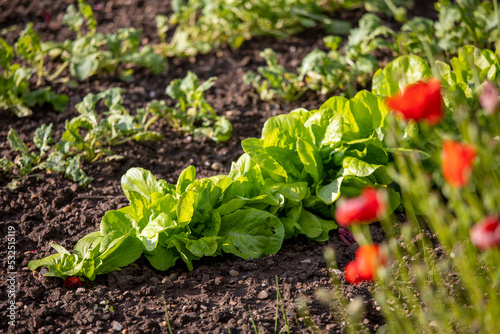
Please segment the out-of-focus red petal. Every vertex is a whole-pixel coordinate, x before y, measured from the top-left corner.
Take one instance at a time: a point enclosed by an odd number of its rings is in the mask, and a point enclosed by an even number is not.
[[[401,114],[406,119],[412,119],[416,121],[424,120],[430,125],[434,125],[438,123],[442,120],[444,112],[441,91],[441,86],[440,81],[434,78],[430,78],[427,82],[419,82],[408,86],[404,91],[386,99],[386,103],[389,108]]]
[[[351,284],[357,284],[361,282],[362,280],[358,272],[357,265],[356,261],[350,261],[352,262],[348,263],[344,270],[344,275],[347,282]]]
[[[442,158],[442,166],[443,176],[450,185],[457,187],[463,187],[468,183],[472,169],[473,161],[476,155],[476,151],[473,146],[464,144],[460,142],[456,142],[449,140],[445,140],[443,143]]]
[[[359,275],[363,280],[372,281],[376,276],[377,270],[379,266],[385,266],[387,259],[381,252],[379,245],[364,245],[360,246],[356,252],[357,270]]]
[[[337,207],[335,214],[337,223],[342,226],[348,226],[354,223],[366,223],[374,221],[379,218],[386,208],[386,204],[382,197],[378,192],[378,191],[372,188],[365,188],[360,196],[346,200]]]
[[[499,98],[500,94],[498,89],[492,82],[488,80],[484,86],[480,94],[479,99],[480,104],[484,110],[487,114],[491,114],[495,113],[498,109],[500,102]]]
[[[472,227],[470,231],[470,237],[473,244],[479,249],[484,250],[492,248],[496,248],[500,247],[500,217],[498,216],[492,215],[485,218],[481,221]]]

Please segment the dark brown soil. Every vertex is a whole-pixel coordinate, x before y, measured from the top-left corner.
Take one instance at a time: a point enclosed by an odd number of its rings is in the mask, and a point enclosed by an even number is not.
[[[0,251],[2,278],[7,274],[7,233],[9,225],[16,229],[16,250],[17,318],[14,327],[8,325],[7,283],[5,279],[0,280],[0,333],[101,333],[106,332],[139,333],[167,332],[165,310],[174,333],[254,333],[254,326],[261,333],[280,332],[284,325],[281,309],[276,314],[277,302],[284,305],[292,333],[312,332],[306,323],[311,320],[328,333],[342,332],[344,326],[313,296],[317,287],[331,287],[331,279],[322,253],[327,245],[335,248],[340,270],[353,258],[357,246],[342,244],[335,230],[327,243],[317,243],[300,238],[286,241],[279,254],[252,261],[229,256],[198,260],[191,272],[181,265],[165,272],[156,271],[143,259],[122,270],[98,277],[94,282],[85,282],[82,288],[71,290],[64,288],[60,279],[51,279],[27,270],[28,261],[55,253],[49,245],[52,240],[70,250],[82,236],[99,229],[100,221],[106,211],[128,205],[120,187],[120,178],[130,167],[142,167],[152,171],[155,176],[173,183],[186,166],[195,165],[199,177],[227,173],[231,164],[242,152],[240,145],[241,139],[259,136],[262,125],[269,117],[300,107],[315,110],[328,97],[307,94],[295,103],[262,103],[251,88],[242,83],[243,74],[264,64],[257,54],[267,46],[277,51],[281,63],[291,68],[297,66],[305,55],[314,48],[323,47],[322,37],[326,34],[320,29],[313,29],[282,41],[262,36],[247,42],[238,50],[222,49],[207,55],[183,59],[169,59],[169,70],[156,76],[145,70],[135,71],[136,80],[129,84],[122,82],[114,74],[100,74],[82,82],[74,90],[57,83],[52,90],[70,95],[70,106],[66,112],[58,114],[45,107],[36,108],[33,117],[20,120],[6,111],[0,111],[0,151],[2,157],[14,158],[6,139],[9,128],[14,128],[25,141],[29,141],[37,127],[44,123],[54,123],[56,139],[60,138],[65,120],[77,115],[73,108],[86,94],[118,86],[125,88],[124,105],[130,110],[143,106],[153,98],[166,99],[165,88],[171,80],[185,76],[189,69],[204,80],[216,75],[218,79],[206,96],[217,112],[226,115],[234,125],[233,139],[219,145],[209,140],[196,140],[175,132],[161,121],[154,128],[166,135],[162,141],[144,143],[128,143],[113,149],[125,158],[121,160],[84,166],[84,170],[95,179],[84,189],[60,175],[43,173],[40,179],[30,177],[23,179],[19,188],[12,193],[5,187],[9,180],[0,175]],[[54,1],[0,0],[0,29],[16,24],[18,29],[3,36],[11,44],[30,20],[43,40],[63,40],[72,36],[67,28],[61,26],[62,16],[69,1]],[[143,43],[158,43],[154,18],[158,14],[169,14],[170,4],[159,1],[129,0],[88,1],[94,7],[99,32],[112,32],[121,27],[143,28]],[[367,286],[357,287],[344,284],[333,288],[341,289],[347,299],[357,294],[369,296]],[[364,322],[373,332],[384,321],[368,302],[372,312],[367,312]],[[304,295],[310,307],[310,320],[297,312],[297,299]],[[338,14],[355,23],[362,11]],[[381,241],[384,235],[377,226],[373,226],[374,240]],[[49,24],[43,20],[42,8],[53,14]],[[278,283],[281,299],[277,299],[276,279]],[[419,8],[427,17],[431,14]]]

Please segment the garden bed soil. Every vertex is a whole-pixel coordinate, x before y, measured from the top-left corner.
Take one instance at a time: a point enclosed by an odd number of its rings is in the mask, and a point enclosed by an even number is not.
[[[288,319],[291,333],[310,332],[313,323],[326,332],[341,333],[344,325],[313,294],[318,287],[332,288],[330,275],[339,275],[339,271],[328,269],[323,254],[326,247],[334,247],[340,270],[353,259],[357,244],[345,245],[338,237],[338,231],[332,231],[329,242],[318,243],[301,238],[286,241],[278,254],[251,261],[228,255],[196,261],[194,270],[190,271],[181,263],[166,272],[156,271],[143,258],[122,270],[97,277],[93,282],[85,281],[82,287],[72,290],[64,288],[60,279],[43,277],[43,272],[31,272],[27,267],[28,261],[41,258],[54,253],[49,244],[54,241],[70,250],[81,237],[99,229],[100,221],[106,211],[121,208],[129,203],[120,188],[120,178],[130,167],[141,167],[149,170],[157,177],[174,184],[183,169],[190,165],[195,165],[199,177],[227,174],[233,161],[242,154],[241,140],[248,137],[258,137],[263,124],[267,118],[298,108],[316,109],[328,98],[308,93],[295,103],[261,102],[251,87],[243,84],[242,77],[247,70],[255,71],[265,63],[257,54],[266,47],[273,48],[278,54],[279,62],[291,69],[299,65],[303,57],[314,48],[324,48],[322,38],[326,33],[317,27],[282,41],[267,37],[253,38],[237,50],[225,48],[195,58],[169,59],[169,70],[156,76],[146,70],[136,70],[134,82],[125,83],[112,74],[99,74],[79,83],[77,89],[70,89],[62,84],[50,84],[53,91],[70,95],[70,105],[65,113],[55,113],[45,106],[35,108],[33,117],[21,119],[4,110],[0,111],[0,152],[2,157],[14,158],[6,139],[9,128],[14,128],[24,141],[30,141],[35,129],[45,123],[54,123],[56,140],[64,131],[64,121],[75,116],[74,106],[87,94],[118,86],[124,89],[124,105],[129,111],[141,107],[154,98],[167,99],[165,88],[171,80],[185,76],[190,69],[203,80],[213,76],[219,77],[205,97],[218,113],[226,115],[234,126],[232,140],[220,144],[207,140],[197,140],[174,131],[162,120],[153,127],[166,137],[159,141],[142,143],[130,142],[112,149],[123,159],[83,166],[86,173],[94,179],[86,188],[81,187],[59,174],[43,174],[24,178],[15,192],[7,190],[8,179],[0,175],[0,254],[2,273],[0,284],[0,333],[153,333],[168,332],[168,323],[175,333],[253,333],[255,327],[261,334],[278,332],[285,326],[283,313]],[[60,25],[68,1],[10,1],[0,0],[0,30],[16,24],[16,29],[2,36],[11,44],[30,20],[43,40],[63,40],[72,36],[68,29]],[[88,1],[94,8],[99,32],[113,32],[122,27],[143,28],[143,44],[159,42],[156,34],[155,15],[170,13],[170,6],[160,1],[117,0],[113,1]],[[9,225],[15,228],[17,302],[15,326],[9,326],[7,315],[7,234]],[[347,285],[341,276],[342,284],[333,288],[341,289],[347,300],[361,294],[366,297],[367,312],[362,321],[373,332],[384,322],[368,293],[368,284],[357,286]],[[338,13],[337,18],[348,19],[355,25],[363,11],[359,11]],[[297,298],[305,298],[309,307],[308,316],[297,312]],[[375,242],[383,240],[383,233],[377,225],[372,225]],[[433,2],[426,2],[426,7],[417,9],[420,15],[428,16]],[[53,15],[49,23],[43,20],[42,8]]]

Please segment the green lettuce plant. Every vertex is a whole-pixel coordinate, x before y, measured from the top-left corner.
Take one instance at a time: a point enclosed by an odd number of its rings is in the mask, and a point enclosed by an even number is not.
[[[197,179],[194,167],[187,168],[180,176],[176,184],[168,184],[163,180],[158,180],[148,171],[138,168],[131,169],[122,178],[122,187],[131,205],[120,209],[107,212],[101,223],[100,231],[94,232],[80,240],[72,254],[54,244],[58,254],[28,263],[32,271],[42,265],[49,268],[49,275],[61,277],[72,276],[85,276],[92,280],[98,275],[134,262],[142,253],[158,270],[168,270],[179,258],[192,270],[194,261],[206,256],[214,256],[225,252],[244,258],[256,258],[278,252],[284,240],[302,234],[313,240],[324,241],[328,239],[328,232],[338,226],[333,219],[336,201],[341,194],[349,196],[358,195],[364,187],[386,188],[390,198],[389,213],[399,206],[399,195],[390,188],[392,181],[386,166],[389,156],[383,143],[387,110],[382,100],[369,92],[363,91],[350,100],[340,97],[331,98],[318,110],[299,109],[270,119],[264,125],[261,138],[247,138],[241,143],[245,152],[232,166],[229,174]]]
[[[17,188],[21,179],[26,175],[39,171],[45,170],[64,174],[69,178],[83,186],[87,185],[92,179],[82,170],[82,160],[93,162],[104,159],[121,158],[112,152],[109,148],[132,140],[139,141],[149,141],[163,138],[159,132],[147,130],[159,118],[150,113],[145,109],[138,109],[135,116],[127,112],[122,104],[121,89],[113,88],[95,95],[91,93],[84,97],[83,101],[75,106],[79,115],[67,121],[60,141],[53,145],[53,126],[44,124],[37,129],[33,137],[33,142],[40,153],[36,154],[31,152],[14,129],[9,129],[8,140],[13,151],[19,154],[13,161],[6,158],[0,159],[0,171],[11,176],[12,180],[8,185],[9,189],[13,190]],[[96,105],[101,99],[108,109],[105,113],[106,117],[100,118],[96,110]]]
[[[440,0],[435,3],[435,7],[438,13],[438,20],[434,21],[427,18],[417,17],[405,22],[395,39],[398,54],[403,55],[415,54],[420,55],[426,55],[430,63],[434,62],[433,58],[449,59],[455,56],[460,48],[465,45],[470,44],[480,48],[493,50],[500,37],[498,28],[499,14],[497,0],[490,1],[470,0],[458,1]]]
[[[48,79],[53,80],[61,74],[68,66],[71,76],[79,80],[84,80],[100,71],[114,72],[120,68],[121,78],[129,82],[132,78],[132,69],[121,69],[120,64],[147,67],[156,74],[164,70],[166,66],[165,58],[155,53],[150,45],[140,48],[141,31],[133,28],[120,28],[117,33],[105,34],[97,33],[97,23],[94,17],[92,9],[85,1],[79,0],[77,7],[69,5],[62,23],[69,26],[72,31],[76,32],[76,40],[66,40],[61,43],[51,41],[42,44],[42,51],[55,58],[60,58],[63,62],[58,69]]]
[[[13,49],[4,39],[0,38],[0,66],[3,71],[0,76],[0,108],[11,110],[19,117],[26,117],[32,115],[31,107],[47,103],[51,104],[56,111],[60,111],[64,110],[69,99],[68,96],[51,92],[49,87],[43,87],[35,90],[31,90],[29,81],[33,74],[33,69],[12,62],[16,54],[33,64],[38,63],[38,78],[40,81],[41,75],[41,65],[43,65],[43,55],[39,55],[37,45],[38,36],[32,29],[30,24],[21,36]]]
[[[186,133],[191,133],[196,138],[208,137],[217,142],[223,142],[229,140],[232,134],[232,125],[226,117],[217,115],[210,104],[206,101],[204,96],[205,92],[212,87],[216,78],[212,77],[200,84],[199,79],[193,72],[189,71],[184,79],[177,79],[171,82],[166,88],[166,92],[173,100],[177,101],[174,107],[170,107],[163,101],[151,101],[146,107],[147,111],[166,119],[172,127]]]
[[[339,7],[337,3],[329,1],[320,6],[316,1],[306,0],[279,0],[271,2],[261,0],[237,2],[230,0],[218,0],[214,1],[198,0],[174,1],[172,5],[173,13],[170,18],[163,16],[157,17],[158,32],[162,43],[156,47],[164,56],[194,55],[198,53],[206,53],[225,44],[237,49],[243,42],[253,36],[270,35],[283,38],[311,27],[321,24],[331,33],[343,34],[348,32],[350,26],[348,22],[333,19],[324,14]],[[169,24],[173,25],[175,30],[172,38],[167,43],[166,34]]]
[[[308,90],[317,91],[324,95],[340,89],[341,94],[351,97],[356,94],[358,86],[365,87],[369,79],[378,66],[378,61],[372,54],[375,50],[386,49],[392,49],[393,45],[387,41],[387,37],[394,36],[394,31],[382,24],[381,19],[374,14],[368,13],[361,18],[357,28],[351,29],[346,45],[339,49],[342,39],[338,36],[328,36],[323,39],[326,46],[330,50],[326,52],[316,49],[307,54],[295,73],[287,70],[279,64],[275,53],[272,49],[267,49],[261,52],[260,56],[266,60],[267,66],[258,68],[259,75],[248,71],[243,78],[246,84],[252,84],[263,100],[271,100],[277,98],[292,101],[298,99]]]

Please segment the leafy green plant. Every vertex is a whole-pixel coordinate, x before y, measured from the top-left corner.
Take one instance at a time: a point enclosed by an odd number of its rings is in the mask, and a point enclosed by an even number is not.
[[[395,94],[403,87],[421,80],[427,79],[434,75],[438,75],[442,78],[441,83],[449,92],[453,92],[452,97],[444,96],[444,102],[447,107],[447,113],[450,114],[461,105],[467,105],[472,108],[477,101],[474,97],[477,93],[474,88],[477,90],[485,80],[496,81],[500,70],[500,61],[498,56],[490,50],[486,49],[482,50],[472,45],[468,45],[459,49],[457,57],[453,57],[450,61],[451,65],[437,59],[432,69],[426,61],[415,55],[399,57],[387,65],[384,69],[380,69],[374,74],[372,86],[373,93],[383,96],[390,96]]]
[[[80,115],[66,121],[66,128],[60,140],[53,147],[53,125],[43,125],[35,131],[33,139],[36,148],[40,150],[39,154],[30,153],[28,148],[14,129],[10,129],[8,139],[12,150],[21,154],[13,162],[4,157],[0,161],[0,170],[15,176],[9,185],[10,190],[15,189],[23,176],[32,173],[37,170],[47,170],[53,172],[65,173],[67,177],[85,186],[92,180],[81,168],[82,159],[92,162],[104,159],[120,158],[111,151],[109,147],[122,144],[130,140],[141,141],[157,140],[163,137],[159,132],[147,130],[159,117],[151,115],[146,109],[138,109],[136,116],[129,114],[122,105],[121,88],[112,88],[96,95],[90,94],[84,97],[83,101],[75,106]],[[101,118],[96,111],[96,105],[101,99],[108,109],[105,113],[106,117]]]
[[[197,138],[208,137],[217,142],[221,142],[229,140],[232,134],[232,124],[223,116],[219,116],[214,112],[213,107],[204,99],[204,92],[212,87],[216,78],[214,77],[210,78],[201,84],[199,84],[199,79],[193,72],[189,71],[185,78],[172,81],[166,88],[166,93],[177,102],[173,108],[166,105],[165,101],[153,101],[147,105],[146,110],[151,113],[163,117],[168,120],[172,127],[186,133],[191,133]]]
[[[500,37],[500,32],[498,28],[499,14],[497,0],[489,1],[471,0],[454,2],[447,0],[441,0],[434,3],[439,16],[438,22],[426,18],[416,17],[404,24],[401,28],[401,32],[397,34],[396,43],[398,47],[398,53],[402,55],[411,54],[426,55],[432,64],[435,56],[448,59],[456,55],[458,49],[464,45],[472,44],[480,48],[493,49]]]
[[[337,3],[328,0],[323,6],[318,5],[316,1],[306,0],[282,0],[270,2],[261,0],[253,1],[236,2],[229,0],[208,1],[204,0],[190,0],[188,1],[173,1],[172,6],[174,13],[169,19],[163,16],[157,17],[158,30],[162,43],[157,48],[164,56],[193,55],[199,53],[206,53],[223,45],[228,45],[237,49],[246,40],[259,35],[271,35],[283,38],[307,28],[321,24],[331,33],[343,34],[348,32],[350,25],[347,21],[334,20],[323,13],[337,8]],[[168,23],[175,26],[175,31],[172,38],[168,43],[166,40],[166,32],[168,28]]]
[[[392,44],[387,41],[387,37],[395,34],[392,30],[382,24],[380,18],[368,12],[359,20],[359,27],[351,30],[347,43],[342,51],[338,49],[342,40],[339,36],[328,36],[324,38],[325,45],[331,50],[327,53],[318,49],[311,51],[303,60],[301,66],[297,69],[297,73],[290,72],[278,63],[276,55],[270,48],[261,52],[260,56],[266,60],[267,66],[258,68],[259,75],[252,72],[247,72],[244,77],[244,83],[253,85],[263,100],[271,100],[275,98],[279,98],[289,101],[296,100],[308,90],[319,91],[323,96],[339,88],[346,96],[354,96],[358,85],[366,86],[368,80],[378,66],[377,59],[371,54],[378,49],[392,49]]]
[[[12,62],[15,55],[13,47],[7,43],[4,39],[0,38],[0,67],[4,70],[0,77],[0,108],[11,110],[19,117],[26,117],[32,115],[31,107],[48,103],[52,104],[53,108],[58,111],[64,110],[69,99],[67,95],[62,95],[51,92],[49,87],[44,87],[31,91],[29,81],[33,74],[33,69],[21,66]],[[36,43],[37,37],[29,24],[23,34],[16,44],[16,51],[19,56],[29,61],[34,63],[38,62],[43,65],[43,56],[38,55]],[[40,80],[41,68],[39,65],[38,74]]]
[[[302,234],[313,240],[323,241],[328,239],[328,232],[337,227],[333,219],[335,203],[341,193],[350,196],[358,194],[366,186],[385,188],[390,200],[389,213],[399,206],[399,195],[388,187],[392,182],[386,166],[389,156],[383,144],[384,122],[387,111],[382,100],[368,92],[361,92],[350,100],[340,97],[331,98],[318,110],[309,111],[300,109],[269,119],[263,127],[261,139],[253,138],[246,139],[241,143],[245,152],[232,166],[229,175],[197,179],[194,167],[186,168],[175,185],[158,180],[148,171],[138,168],[130,169],[122,179],[122,187],[131,205],[121,209],[107,212],[101,223],[101,230],[81,239],[72,254],[54,244],[59,253],[43,259],[30,262],[29,267],[34,269],[42,265],[48,267],[52,276],[85,276],[92,280],[98,275],[129,264],[143,254],[156,269],[165,270],[172,267],[179,258],[192,270],[194,261],[204,256],[214,256],[225,252],[244,258],[257,258],[265,254],[275,254],[281,247],[283,240]],[[127,253],[121,254],[122,247],[127,247]]]
[[[152,116],[147,110],[139,109],[136,116],[130,115],[122,105],[121,88],[112,88],[95,95],[91,93],[84,97],[83,101],[75,106],[80,115],[66,122],[66,129],[62,136],[61,140],[56,146],[56,150],[63,155],[80,155],[91,163],[113,153],[107,147],[118,145],[131,140],[140,141],[145,141],[156,140],[162,137],[159,133],[147,129],[157,120],[157,116]],[[97,104],[101,99],[109,110],[103,113],[107,116],[100,119],[95,109]]]
[[[35,32],[33,28],[33,24],[30,22],[20,36],[15,45],[16,54],[22,58],[30,63],[36,69],[38,78],[37,85],[40,85],[41,79],[43,75],[43,71],[44,55],[42,51],[42,46],[40,36]]]
[[[54,58],[60,58],[63,62],[57,71],[50,76],[51,80],[55,79],[62,71],[68,67],[71,75],[79,80],[83,80],[101,71],[115,72],[121,64],[145,66],[155,73],[163,71],[166,65],[165,59],[161,56],[156,54],[150,46],[146,46],[139,49],[141,35],[141,31],[133,28],[121,28],[117,33],[109,34],[96,33],[97,22],[94,17],[92,8],[82,0],[78,0],[78,8],[70,4],[63,19],[63,23],[69,26],[71,30],[76,32],[77,36],[76,40],[67,40],[62,43],[52,42],[47,42],[42,45],[43,52],[47,53]],[[132,79],[132,69],[125,69],[120,72],[123,79],[128,81]],[[87,31],[84,35],[84,27]]]
[[[62,172],[75,181],[83,185],[87,184],[92,179],[85,174],[85,172],[81,169],[79,157],[68,158],[56,152],[48,153],[52,148],[53,138],[53,124],[47,125],[44,124],[37,128],[33,137],[34,146],[40,151],[36,154],[32,153],[14,129],[10,129],[8,135],[8,141],[13,151],[20,154],[12,161],[6,158],[0,158],[0,171],[7,174],[14,175],[11,181],[7,186],[8,189],[15,190],[19,185],[20,180],[26,175],[31,174],[36,171],[48,170],[56,172]],[[34,176],[40,177],[39,173]]]
[[[279,97],[287,101],[292,101],[297,99],[305,93],[305,85],[302,78],[296,74],[287,71],[284,66],[279,65],[276,54],[273,50],[268,48],[260,52],[260,57],[264,58],[268,66],[258,68],[259,75],[256,74],[250,71],[244,75],[243,80],[245,84],[252,84],[260,96],[261,100],[271,100],[276,97]]]

